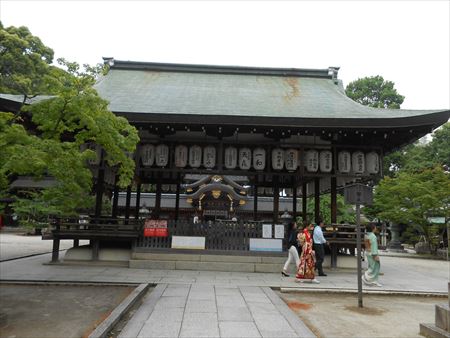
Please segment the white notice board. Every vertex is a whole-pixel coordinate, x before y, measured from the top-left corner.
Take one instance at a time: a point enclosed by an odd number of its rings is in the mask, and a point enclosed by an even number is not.
[[[284,237],[284,230],[285,232],[284,225],[282,224],[275,224],[275,235],[274,237],[278,239],[283,239]]]
[[[278,252],[282,252],[282,240],[280,239],[274,239],[254,238],[250,238],[250,251],[265,251]]]
[[[262,224],[262,237],[265,238],[272,238],[272,224]]]
[[[205,249],[205,237],[183,236],[172,236],[172,248],[183,249]]]

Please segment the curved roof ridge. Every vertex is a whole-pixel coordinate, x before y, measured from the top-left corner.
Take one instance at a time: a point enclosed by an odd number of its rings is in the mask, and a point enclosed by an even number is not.
[[[278,67],[260,67],[244,66],[222,65],[189,64],[173,63],[144,62],[140,61],[132,61],[116,60],[112,58],[104,58],[104,62],[109,65],[111,69],[138,70],[165,71],[201,73],[224,74],[257,75],[286,76],[293,77],[306,77],[325,78],[329,79],[336,78],[339,67],[329,67],[325,69],[290,68]]]

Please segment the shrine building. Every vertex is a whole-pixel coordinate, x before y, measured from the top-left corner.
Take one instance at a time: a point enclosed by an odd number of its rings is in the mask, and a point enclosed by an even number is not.
[[[383,176],[383,159],[385,155],[417,140],[449,120],[450,110],[416,110],[371,108],[357,103],[347,97],[336,67],[321,69],[271,68],[176,64],[125,61],[103,58],[111,69],[94,85],[100,96],[109,102],[109,109],[115,114],[126,118],[139,132],[140,141],[133,156],[136,164],[134,184],[121,192],[115,181],[117,173],[104,162],[101,148],[93,145],[99,156],[90,164],[95,177],[96,205],[94,219],[107,218],[125,220],[124,225],[138,224],[143,217],[156,222],[148,223],[157,229],[161,224],[168,230],[160,236],[145,236],[139,227],[133,228],[134,234],[124,238],[132,242],[133,253],[143,253],[163,249],[184,248],[178,237],[201,238],[197,243],[204,251],[237,252],[283,250],[285,241],[277,225],[287,223],[282,219],[300,217],[307,222],[317,222],[321,217],[320,196],[326,192],[331,194],[331,227],[337,223],[336,195],[346,186],[355,182],[368,183],[375,182]],[[101,235],[89,237],[88,231],[79,228],[72,231],[61,229],[52,239],[91,239],[93,246],[93,259],[98,258],[99,243],[104,239]],[[109,190],[112,197],[112,215],[102,215],[102,199]],[[306,219],[308,197],[314,200],[313,219]],[[335,257],[340,247],[355,243],[336,240],[332,246]],[[263,236],[263,224],[273,226],[270,238]],[[256,243],[255,239],[269,239],[279,242],[272,244]],[[110,232],[107,239],[114,239],[114,232]],[[144,193],[143,187],[152,187]]]

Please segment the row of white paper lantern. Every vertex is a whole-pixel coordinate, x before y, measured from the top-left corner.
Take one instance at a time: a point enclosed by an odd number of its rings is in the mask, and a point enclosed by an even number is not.
[[[262,148],[255,148],[253,151],[249,148],[226,147],[224,153],[224,165],[226,169],[235,169],[238,167],[242,170],[248,170],[252,167],[256,170],[264,170],[266,166],[266,150]],[[188,165],[192,168],[198,168],[202,165],[206,168],[214,168],[216,164],[216,148],[213,146],[207,146],[202,149],[199,145],[195,145],[188,147],[184,145],[179,145],[175,147],[175,166],[182,169]],[[338,153],[338,170],[342,173],[349,173],[364,174],[366,171],[370,174],[375,174],[379,172],[379,158],[377,152],[372,152],[365,154],[360,151],[351,153],[347,151],[342,151]],[[321,172],[328,173],[332,171],[333,163],[333,157],[331,150],[309,150],[305,152],[305,167],[308,172],[316,172],[320,169]],[[169,146],[162,144],[156,146],[149,144],[140,147],[140,157],[144,166],[152,166],[155,164],[160,167],[167,167],[169,156]],[[296,149],[290,149],[284,150],[280,148],[272,149],[272,168],[275,170],[281,170],[284,168],[289,171],[296,171],[300,164],[299,151]]]

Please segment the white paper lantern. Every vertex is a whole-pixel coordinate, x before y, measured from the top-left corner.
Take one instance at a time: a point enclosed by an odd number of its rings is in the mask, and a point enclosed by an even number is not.
[[[226,169],[235,169],[237,165],[237,158],[238,153],[237,148],[233,147],[227,147],[225,150],[224,154],[225,158],[224,161],[224,165]]]
[[[338,169],[340,173],[350,173],[351,169],[351,156],[350,152],[346,151],[342,151],[338,153]]]
[[[145,166],[151,166],[154,164],[155,156],[155,146],[151,144],[146,144],[140,147],[140,155],[142,163]]]
[[[187,146],[183,145],[179,145],[175,147],[175,166],[179,168],[183,168],[186,167],[188,158],[188,150]]]
[[[375,152],[368,152],[370,153],[366,154],[366,164],[367,172],[370,174],[376,174],[379,172],[380,168],[379,161],[379,157],[377,153]]]
[[[298,166],[298,151],[295,149],[289,149],[285,151],[285,166],[288,171],[293,171],[297,170]]]
[[[214,168],[216,160],[216,151],[215,147],[211,146],[207,146],[204,148],[203,155],[204,155],[203,159],[203,163],[204,167],[210,169],[210,168]]]
[[[328,150],[326,150],[320,152],[320,171],[326,173],[328,173],[332,171],[332,152]]]
[[[352,168],[354,173],[357,174],[363,174],[365,170],[365,158],[364,153],[360,151],[357,151],[352,154]]]
[[[282,170],[284,166],[284,162],[285,160],[284,155],[285,155],[283,150],[280,148],[276,148],[272,150],[272,168],[276,170]]]
[[[242,170],[249,170],[251,166],[252,161],[251,156],[251,150],[248,148],[240,148],[239,151],[239,168]]]
[[[155,153],[155,157],[156,165],[160,167],[164,167],[167,166],[169,157],[169,148],[167,145],[163,144],[159,144],[156,148]]]
[[[202,151],[201,147],[197,145],[194,145],[189,148],[189,166],[193,168],[197,168],[200,167],[202,158]]]
[[[306,168],[308,172],[317,172],[319,167],[319,154],[317,150],[308,150],[305,155],[305,162]]]
[[[255,148],[253,152],[253,168],[256,170],[263,170],[265,169],[266,161],[266,153],[265,149],[261,148]]]

